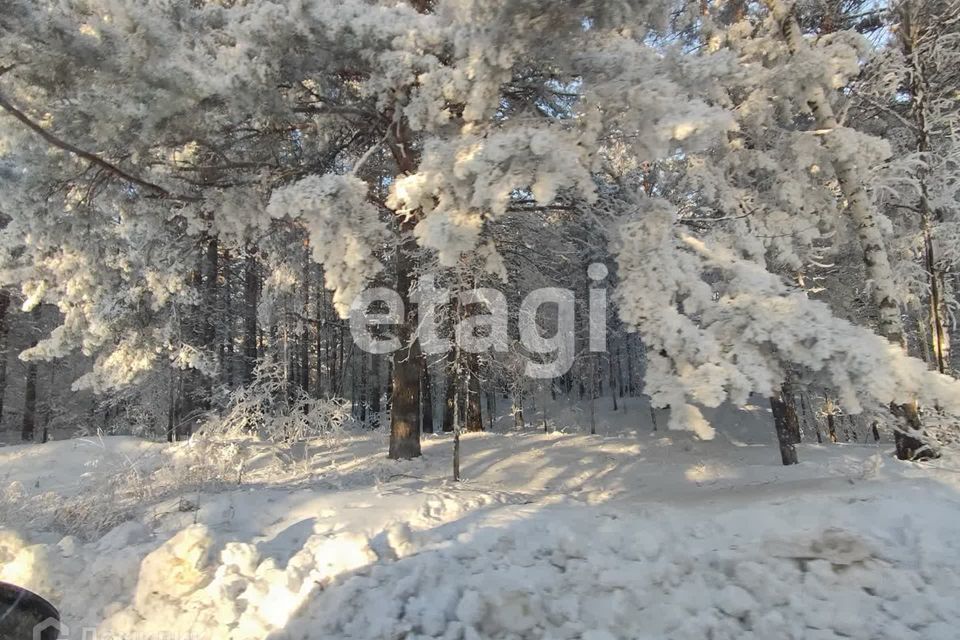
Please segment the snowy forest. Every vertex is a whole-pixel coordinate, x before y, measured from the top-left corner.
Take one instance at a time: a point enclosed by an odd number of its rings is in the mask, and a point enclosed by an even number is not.
[[[952,346],[960,328],[960,0],[0,0],[0,639],[141,640],[368,638],[759,638],[955,639],[960,591],[960,384]]]

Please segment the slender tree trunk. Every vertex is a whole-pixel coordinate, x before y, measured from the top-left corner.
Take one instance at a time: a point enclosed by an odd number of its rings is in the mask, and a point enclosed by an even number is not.
[[[355,366],[359,368],[359,378],[355,384],[359,390],[359,421],[365,425],[368,423],[367,409],[368,411],[368,399],[367,395],[368,389],[367,362],[368,358],[368,354],[361,352],[355,360]]]
[[[49,440],[49,430],[54,418],[54,411],[51,397],[53,389],[56,389],[56,377],[57,367],[51,366],[47,368],[49,369],[48,393],[44,396],[47,399],[41,403],[42,408],[41,417],[41,421],[43,426],[41,442],[46,444]]]
[[[355,360],[351,358],[348,363],[351,369],[350,382],[351,415],[355,420],[359,421],[359,400],[357,380],[358,379]],[[345,374],[346,369],[344,369],[344,376]]]
[[[488,423],[488,430],[493,431],[494,425],[494,419],[496,411],[496,395],[493,391],[486,392],[486,400]]]
[[[543,404],[542,411],[541,420],[543,428],[545,434],[549,432],[549,425],[547,409],[546,402]]]
[[[254,372],[258,358],[258,333],[259,275],[256,254],[256,247],[248,244],[244,272],[244,300],[243,315],[244,335],[243,342],[244,346],[243,379],[244,384],[248,384],[253,380]]]
[[[432,382],[426,354],[421,354],[423,361],[421,367],[421,391],[422,413],[422,433],[434,433]]]
[[[524,397],[522,381],[518,381],[514,389],[513,398],[513,405],[512,409],[515,420],[515,427],[521,429],[525,427],[525,422],[523,413],[524,401]]]
[[[621,400],[621,404],[623,404],[622,400],[625,395],[625,389],[622,358],[622,344],[618,344],[616,352],[616,361],[618,385],[619,385],[618,395]]]
[[[612,408],[615,413],[618,409],[617,395],[618,393],[618,384],[616,378],[613,359],[609,353],[607,359],[609,382],[609,386],[611,394],[612,404]]]
[[[447,376],[445,392],[443,420],[443,432],[452,432],[454,428],[456,409],[456,391],[457,383],[454,377],[455,374],[451,368]],[[448,361],[453,364],[452,356]]]
[[[898,346],[905,347],[905,342],[901,315],[893,287],[894,279],[881,230],[854,161],[845,150],[833,148],[842,142],[828,133],[840,127],[823,87],[818,84],[808,89],[807,99],[819,130],[828,132],[825,138],[827,147],[832,151],[834,170],[847,203],[847,210],[856,228],[868,276],[872,283],[871,292],[879,317],[878,330],[881,335]],[[899,424],[895,434],[897,457],[904,460],[931,456],[930,450],[920,439],[922,427],[917,403],[913,401],[902,404],[891,404],[891,411]],[[782,0],[766,0],[774,16],[781,23],[785,40],[791,52],[795,54],[807,46],[793,12]]]
[[[343,388],[343,380],[345,375],[344,358],[345,351],[344,328],[342,322],[338,319],[337,324],[337,365],[339,376],[337,379],[337,393],[339,394],[341,389]]]
[[[216,336],[218,316],[217,311],[217,302],[218,284],[220,267],[218,238],[214,236],[209,239],[207,244],[204,280],[204,347],[213,353],[216,345]]]
[[[462,430],[467,423],[468,393],[472,368],[470,360],[471,354],[464,354],[462,349],[456,348],[456,369],[457,374],[455,378],[456,408],[457,422]],[[456,304],[452,305],[451,310],[455,315],[452,325],[454,326],[467,315],[468,309],[460,303],[458,298]]]
[[[450,349],[446,355],[446,381],[443,420],[443,426],[442,428],[444,432],[453,432],[456,415],[458,409],[456,400],[458,384],[457,371],[458,366],[457,357],[458,349]],[[450,304],[451,321],[453,318],[455,304]]]
[[[223,375],[223,381],[229,389],[233,389],[235,385],[234,316],[231,281],[232,281],[231,255],[225,251],[224,258],[224,278],[223,295],[225,311],[224,329],[221,352],[221,359]]]
[[[382,409],[381,400],[380,362],[379,357],[373,354],[369,354],[369,388],[368,395],[370,407],[370,420],[372,428],[379,428],[381,424],[380,420],[380,416]]]
[[[21,434],[22,441],[32,441],[35,439],[36,417],[37,380],[38,374],[36,362],[31,361],[27,366],[26,383],[24,399],[24,409]]]
[[[457,418],[458,422],[461,426],[466,424],[467,402],[467,381],[461,376],[470,375],[464,371],[465,367],[461,366],[460,369],[461,373],[456,385],[457,409]]]
[[[315,397],[319,398],[324,397],[324,384],[323,365],[324,361],[323,352],[325,343],[326,327],[324,320],[324,291],[322,274],[320,274],[315,298],[316,316],[316,372]],[[329,343],[326,343],[326,355],[329,360]]]
[[[938,268],[934,241],[930,224],[926,219],[924,225],[925,265],[927,270],[930,295],[928,310],[928,315],[934,363],[940,373],[948,374],[949,366],[949,353],[950,347],[949,334],[946,330],[946,306],[943,299],[944,280],[942,273]],[[928,202],[925,196],[922,201]]]
[[[310,313],[310,293],[311,269],[309,239],[304,241],[304,260],[302,278],[302,307],[301,311],[302,321],[302,333],[299,338],[299,384],[304,393],[310,393],[310,354],[311,338],[310,333],[312,323],[308,321]]]
[[[175,434],[177,417],[176,404],[176,375],[172,367],[170,370],[170,376],[168,384],[168,398],[167,421],[167,440],[171,443],[175,441],[176,432]]]
[[[35,437],[38,366],[36,360],[30,360],[27,366],[26,383],[24,397],[24,407],[21,434],[22,441],[33,441]],[[41,308],[38,304],[31,313],[31,339],[30,346],[35,347],[38,343],[38,338],[40,327]]]
[[[341,382],[342,374],[341,359],[341,335],[339,329],[339,325],[335,325],[331,331],[330,340],[331,351],[330,358],[329,392],[331,396],[340,396],[342,387]]]
[[[596,405],[598,376],[594,354],[589,354],[587,357],[589,361],[590,379],[589,391],[590,395],[590,421],[591,435],[596,435]]]
[[[453,479],[458,482],[461,478],[460,468],[461,464],[461,445],[460,438],[463,424],[459,417],[461,410],[459,393],[455,393],[454,398],[453,417],[454,415],[453,430],[453,438],[454,442],[453,451]],[[462,373],[462,357],[459,343],[455,343],[453,351],[454,355],[455,369],[452,371],[454,380],[460,380]]]
[[[7,384],[7,367],[9,343],[9,316],[10,294],[7,289],[0,289],[0,424],[2,424],[5,396]]]
[[[794,401],[787,384],[784,384],[779,394],[770,397],[770,403],[774,418],[775,426],[783,465],[794,465],[799,463],[796,446],[800,441],[800,427]]]
[[[460,434],[459,429],[456,429],[454,435],[453,464],[453,479],[455,482],[459,482],[461,478],[460,469]]]

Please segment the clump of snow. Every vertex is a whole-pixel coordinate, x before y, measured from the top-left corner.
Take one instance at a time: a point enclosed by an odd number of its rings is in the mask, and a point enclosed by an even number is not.
[[[381,270],[382,266],[375,254],[380,244],[389,240],[389,229],[380,219],[380,212],[368,199],[368,184],[353,175],[312,175],[293,184],[278,189],[273,193],[266,212],[276,218],[288,217],[301,220],[309,233],[314,260],[325,267],[326,286],[334,292],[333,302],[341,316],[346,317],[353,299],[363,290],[368,280]]]
[[[196,633],[201,629],[205,637],[247,639],[263,638],[284,627],[315,594],[343,573],[356,570],[378,560],[365,536],[351,533],[331,536],[324,534],[311,535],[283,566],[273,557],[262,558],[253,545],[235,542],[227,543],[220,555],[220,563],[211,562],[212,536],[207,526],[195,525],[182,530],[142,561],[134,600],[131,606],[117,611],[100,626],[103,632],[117,634],[151,631],[171,633]]]
[[[449,141],[432,141],[426,144],[417,173],[399,178],[393,185],[387,204],[401,215],[409,215],[418,210],[423,215],[414,232],[420,245],[435,250],[441,265],[452,266],[465,253],[477,247],[484,221],[505,214],[519,189],[530,188],[535,201],[545,205],[553,202],[561,188],[569,188],[588,202],[596,201],[595,185],[590,173],[591,155],[581,141],[578,133],[558,127],[523,126],[504,130],[466,130],[460,138]]]
[[[212,541],[209,530],[204,525],[197,525],[183,530],[155,551],[144,558],[140,570],[140,574],[134,599],[135,606],[142,611],[171,607],[174,611],[179,599],[197,589],[210,579],[206,571]]]

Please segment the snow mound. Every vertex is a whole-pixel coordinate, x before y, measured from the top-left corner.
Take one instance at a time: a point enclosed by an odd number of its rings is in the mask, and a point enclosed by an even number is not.
[[[226,543],[219,555],[219,562],[211,562],[214,539],[207,526],[195,525],[183,530],[146,557],[141,564],[134,602],[128,607],[118,610],[99,627],[101,632],[123,637],[139,634],[180,634],[210,638],[229,638],[235,640],[252,640],[266,638],[271,632],[282,629],[310,598],[342,574],[368,565],[378,560],[366,537],[352,533],[337,535],[312,535],[283,567],[274,557],[261,558],[255,545],[235,542]]]
[[[769,555],[762,544],[752,549],[724,549],[689,555],[675,536],[644,533],[640,519],[614,520],[591,530],[563,525],[558,517],[520,521],[510,528],[490,527],[348,578],[335,590],[318,593],[301,618],[287,626],[284,638],[378,638],[389,637],[471,639],[519,638],[756,639],[785,638],[950,638],[960,617],[946,596],[960,587],[956,572],[931,577],[866,553],[851,551],[872,549],[876,544],[852,534],[824,531],[798,542],[796,558]]]

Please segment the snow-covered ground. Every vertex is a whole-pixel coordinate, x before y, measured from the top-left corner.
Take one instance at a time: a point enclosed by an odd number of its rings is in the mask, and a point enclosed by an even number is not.
[[[735,437],[702,442],[685,433],[616,431],[602,421],[599,436],[529,431],[463,437],[463,483],[450,481],[451,438],[426,436],[423,459],[401,463],[386,460],[384,433],[346,435],[330,441],[281,447],[252,442],[157,444],[122,436],[0,448],[0,580],[26,585],[59,606],[73,637],[96,627],[99,637],[236,639],[333,638],[480,638],[821,639],[834,638],[954,640],[960,627],[960,477],[949,458],[924,466],[896,462],[885,445],[801,445],[799,467],[780,467],[776,447]]]

